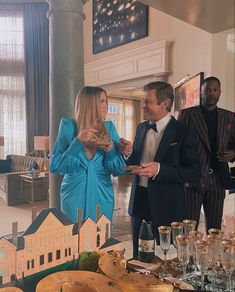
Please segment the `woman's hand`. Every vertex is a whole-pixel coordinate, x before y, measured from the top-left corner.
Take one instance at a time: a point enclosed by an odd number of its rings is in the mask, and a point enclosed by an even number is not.
[[[114,145],[112,140],[110,140],[109,144],[105,146],[98,146],[101,148],[106,152],[111,151],[113,149],[113,145]]]
[[[95,144],[95,142],[96,142],[98,138],[95,133],[97,132],[97,130],[92,128],[88,128],[86,129],[85,129],[79,132],[79,133],[76,138],[82,143],[87,144]]]

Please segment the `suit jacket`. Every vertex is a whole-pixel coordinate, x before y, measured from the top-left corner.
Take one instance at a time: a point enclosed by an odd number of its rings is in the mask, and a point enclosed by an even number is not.
[[[184,183],[198,180],[200,176],[200,168],[197,151],[196,138],[194,131],[176,120],[172,117],[165,130],[153,161],[160,162],[160,171],[154,180],[149,177],[148,184],[148,190],[150,211],[153,222],[156,226],[163,225],[168,225],[173,221],[181,220],[185,219],[185,200]],[[133,146],[133,152],[126,162],[130,165],[139,164],[143,153],[144,142],[147,131],[148,122],[144,122],[138,125],[135,140]],[[135,204],[135,190],[139,180],[139,176],[135,175],[130,198],[129,209],[129,213],[132,217],[136,210],[142,207]]]
[[[197,106],[181,110],[179,114],[178,120],[182,122],[188,126],[194,128],[197,134],[198,145],[198,149],[202,175],[205,179],[202,178],[202,184],[207,182],[204,180],[208,180],[208,171],[210,168],[210,150],[211,152],[209,141],[207,127],[202,114],[200,106]],[[225,109],[217,108],[218,117],[217,140],[217,151],[222,151],[228,149],[235,149],[235,114]],[[230,179],[228,163],[220,162],[219,161],[218,168],[221,188],[228,188],[230,183]]]

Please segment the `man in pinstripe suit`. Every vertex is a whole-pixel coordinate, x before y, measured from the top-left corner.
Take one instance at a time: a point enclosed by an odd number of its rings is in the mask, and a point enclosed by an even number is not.
[[[208,77],[203,82],[201,88],[201,106],[199,106],[183,109],[179,114],[178,120],[195,129],[197,133],[199,158],[201,167],[202,177],[199,184],[189,184],[186,188],[186,201],[188,213],[188,217],[199,222],[201,206],[203,205],[206,223],[206,230],[213,228],[221,228],[221,223],[222,219],[225,194],[225,189],[229,180],[229,174],[228,161],[235,161],[235,116],[233,112],[217,107],[221,92],[220,80],[215,77]]]

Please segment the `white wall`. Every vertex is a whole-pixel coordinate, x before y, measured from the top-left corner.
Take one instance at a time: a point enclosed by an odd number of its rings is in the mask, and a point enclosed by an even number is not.
[[[230,110],[235,112],[235,82],[234,84],[235,76],[235,42],[233,45],[234,52],[230,51],[227,42],[227,37],[231,34],[234,38],[235,29],[229,30],[212,35],[212,63],[211,74],[219,77],[221,81],[221,91],[222,89],[221,97],[219,102],[219,106]]]
[[[153,8],[149,8],[149,36],[140,40],[94,55],[92,53],[92,11],[91,9],[92,1],[88,1],[84,7],[84,11],[87,16],[84,25],[84,32],[85,64],[106,58],[120,53],[126,51],[141,47],[155,42],[164,40],[173,41],[170,57],[170,74],[168,80],[173,85],[188,74],[191,76],[203,71],[206,77],[213,74],[221,78],[223,94],[221,97],[220,105],[228,109],[234,108],[234,81],[231,80],[234,78],[234,53],[228,52],[225,47],[225,35],[222,33],[214,35],[202,30],[176,18],[172,17]],[[223,60],[220,65],[221,54]]]

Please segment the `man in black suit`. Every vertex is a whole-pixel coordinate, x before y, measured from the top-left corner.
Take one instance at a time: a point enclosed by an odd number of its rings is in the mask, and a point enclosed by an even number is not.
[[[122,153],[126,156],[128,165],[139,165],[141,166],[131,171],[135,174],[129,205],[129,215],[131,216],[133,247],[133,256],[137,258],[138,252],[138,240],[140,227],[143,219],[152,221],[153,233],[158,243],[158,226],[167,225],[174,221],[181,221],[186,218],[186,213],[184,183],[191,182],[200,178],[200,168],[197,153],[196,139],[193,130],[175,120],[169,113],[173,104],[174,96],[172,86],[167,83],[158,81],[150,83],[144,87],[143,109],[145,122],[139,124],[137,130],[133,148],[130,142],[122,138],[120,148]]]

